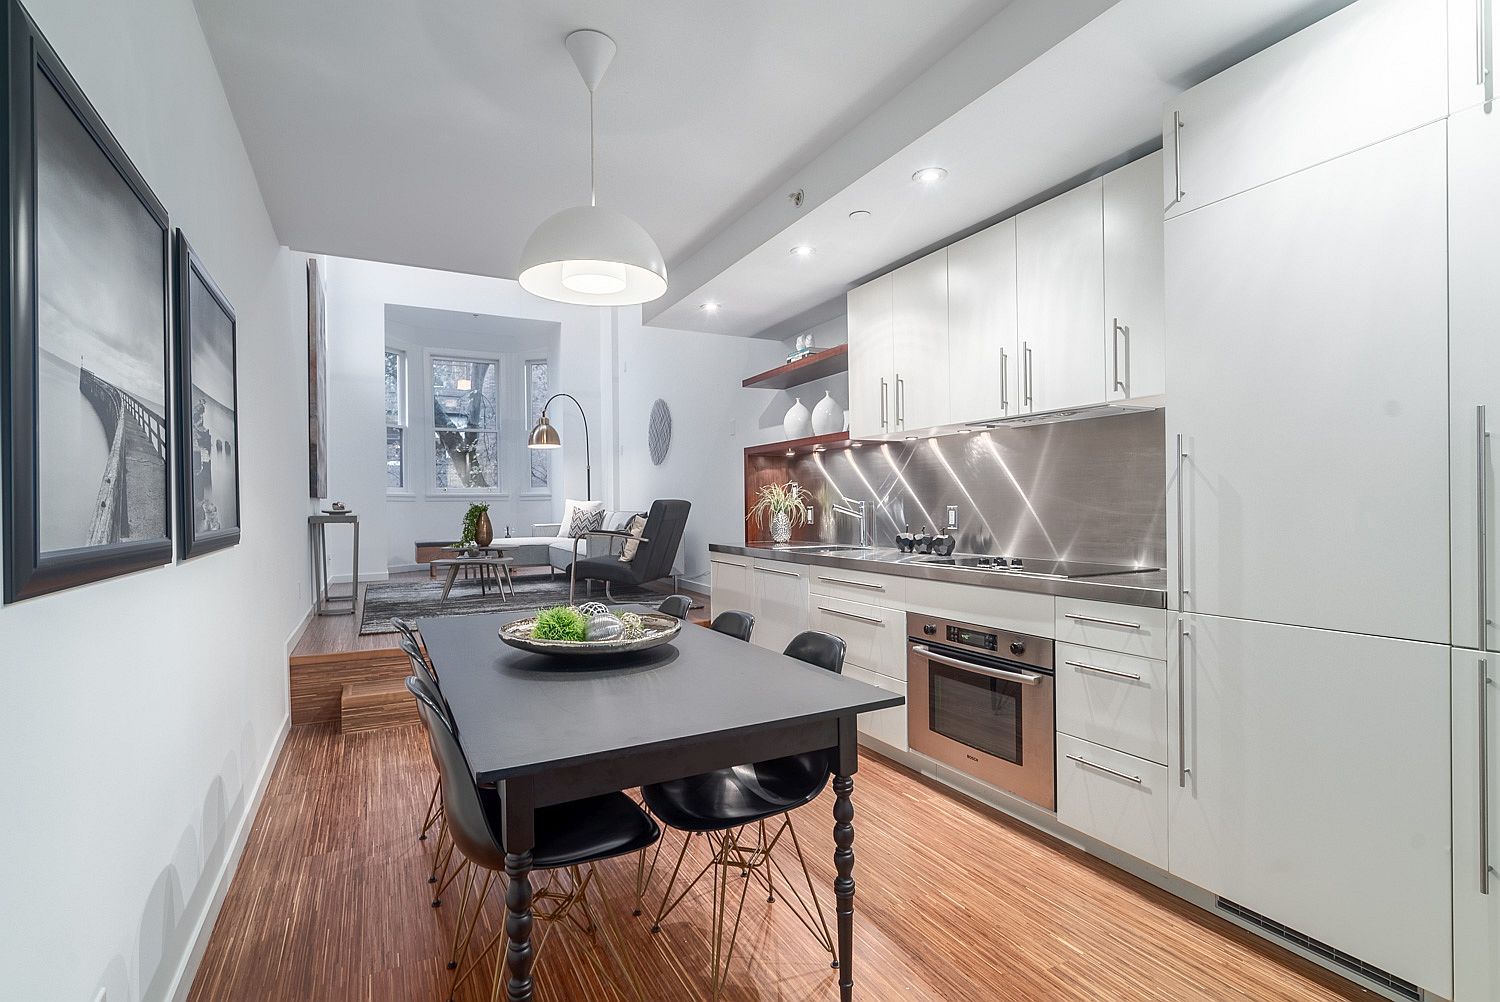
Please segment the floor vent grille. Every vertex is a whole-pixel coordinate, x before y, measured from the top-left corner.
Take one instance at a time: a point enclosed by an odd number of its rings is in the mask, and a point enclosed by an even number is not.
[[[1264,930],[1353,972],[1365,980],[1375,983],[1400,996],[1419,1002],[1425,997],[1423,991],[1417,986],[1368,963],[1268,917],[1222,897],[1217,897],[1217,905],[1219,909],[1247,923]]]

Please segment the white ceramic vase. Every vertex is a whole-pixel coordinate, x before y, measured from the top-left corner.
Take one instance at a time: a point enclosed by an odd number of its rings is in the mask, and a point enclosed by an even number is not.
[[[812,433],[819,436],[832,434],[841,430],[843,419],[843,412],[831,396],[831,392],[825,391],[825,395],[817,404],[811,412],[811,421]]]
[[[793,440],[808,437],[812,434],[812,422],[809,410],[803,404],[798,397],[794,404],[785,414],[783,427],[786,440]]]

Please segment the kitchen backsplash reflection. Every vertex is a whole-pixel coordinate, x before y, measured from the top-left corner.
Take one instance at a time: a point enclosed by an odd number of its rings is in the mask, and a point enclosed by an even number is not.
[[[1164,410],[1084,421],[953,435],[937,439],[834,449],[789,460],[793,476],[818,500],[815,521],[808,534],[814,542],[858,543],[857,520],[833,511],[832,504],[844,498],[873,501],[873,545],[894,547],[896,534],[908,525],[914,533],[925,525],[935,533],[946,523],[946,506],[958,505],[957,551],[1162,567],[1165,563]]]

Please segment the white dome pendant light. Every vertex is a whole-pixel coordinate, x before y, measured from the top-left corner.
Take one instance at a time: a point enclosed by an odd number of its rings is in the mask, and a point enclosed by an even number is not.
[[[522,254],[519,282],[526,291],[550,300],[579,305],[615,306],[640,304],[660,298],[667,290],[666,268],[659,248],[645,229],[621,212],[596,205],[594,118],[594,93],[617,52],[612,38],[595,30],[582,29],[571,32],[563,41],[589,91],[590,141],[590,205],[565,209],[543,222],[528,239]]]

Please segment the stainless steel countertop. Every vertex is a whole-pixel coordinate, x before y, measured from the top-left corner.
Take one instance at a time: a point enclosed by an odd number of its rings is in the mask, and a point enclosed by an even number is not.
[[[760,544],[736,545],[715,543],[708,546],[711,552],[787,562],[957,583],[967,585],[1082,599],[1155,609],[1166,609],[1167,575],[1161,570],[1078,579],[1061,579],[1034,577],[920,562],[925,555],[903,553],[896,549],[881,547],[866,548],[821,544]]]

